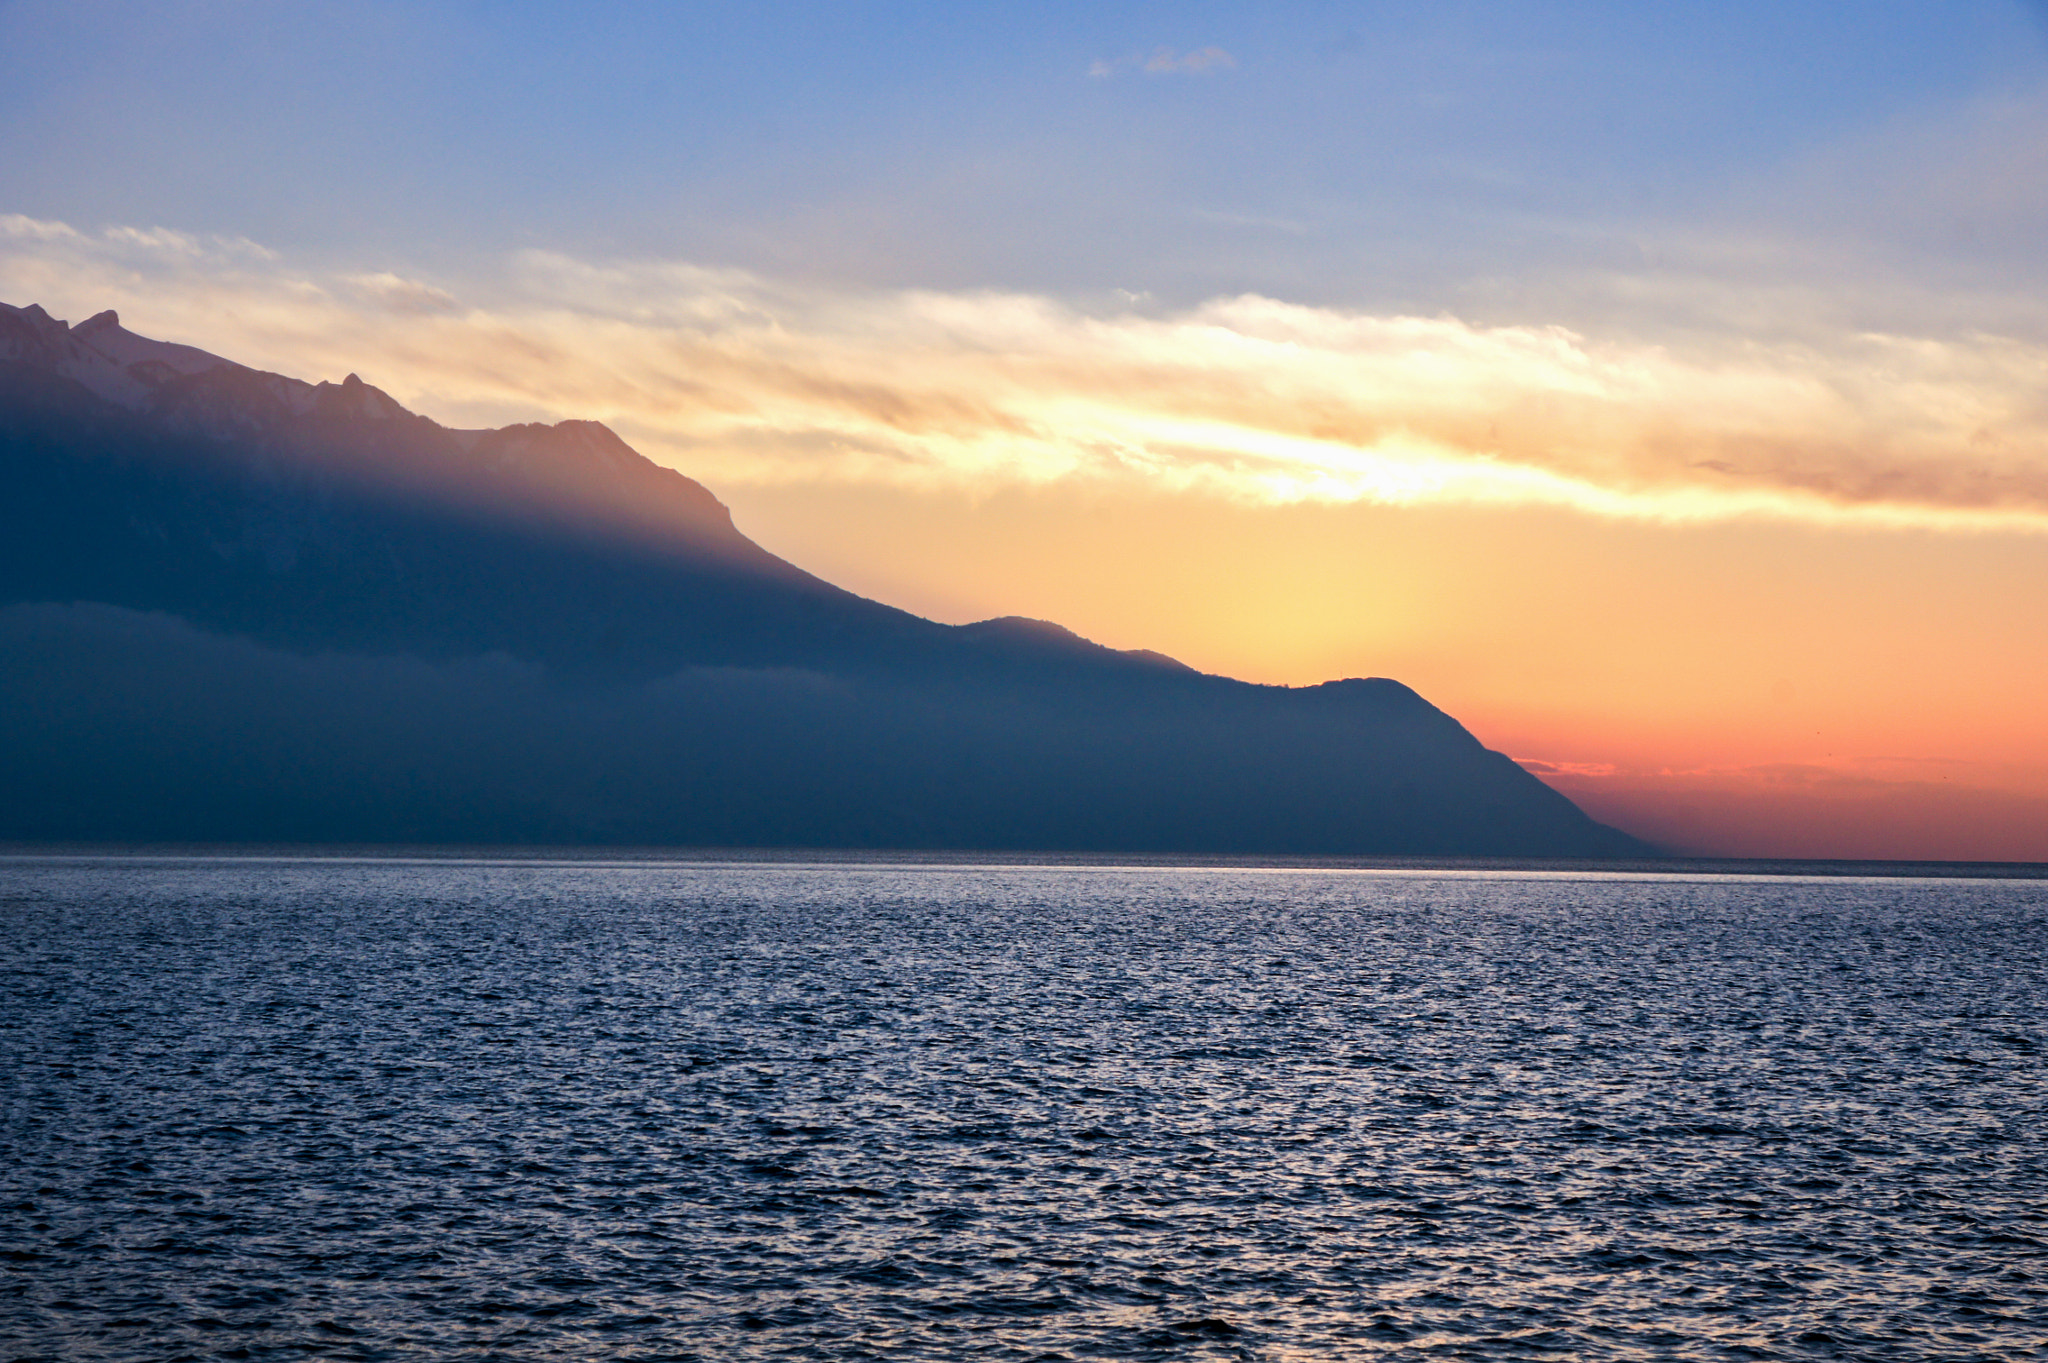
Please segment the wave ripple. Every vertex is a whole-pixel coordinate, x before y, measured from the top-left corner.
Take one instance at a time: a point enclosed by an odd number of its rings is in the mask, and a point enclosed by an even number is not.
[[[19,1359],[1713,1359],[2008,1359],[2048,1352],[2048,890],[2026,883],[943,866],[107,860],[0,866],[0,1335]]]

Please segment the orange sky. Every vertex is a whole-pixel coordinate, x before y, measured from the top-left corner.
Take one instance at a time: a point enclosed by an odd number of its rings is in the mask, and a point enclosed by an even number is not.
[[[686,264],[520,255],[471,299],[387,272],[335,274],[297,267],[254,244],[125,229],[96,231],[0,215],[0,296],[77,320],[112,305],[132,329],[308,379],[355,372],[445,425],[593,417],[711,488],[761,543],[832,582],[943,621],[1033,615],[1116,647],[1159,649],[1206,671],[1286,685],[1371,674],[1401,680],[1604,819],[1674,849],[1724,855],[2048,860],[2048,406],[2048,341],[1926,320],[1879,334],[1841,319],[1649,336],[1638,326],[1495,325],[1237,296],[1179,310],[1081,306],[1026,294],[822,288]]]
[[[1053,619],[1115,647],[1155,647],[1205,670],[1289,685],[1359,674],[1397,677],[1461,720],[1485,742],[1526,762],[1600,818],[1681,849],[1723,855],[2048,860],[2048,536],[1725,523],[1682,527],[1602,520],[1563,510],[1304,505],[1253,508],[1212,499],[1019,490],[978,498],[878,489],[730,488],[738,523],[762,542],[836,582],[937,618],[958,622],[1008,612]]]

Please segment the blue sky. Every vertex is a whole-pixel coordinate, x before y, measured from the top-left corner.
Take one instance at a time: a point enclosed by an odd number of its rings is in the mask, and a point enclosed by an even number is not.
[[[1622,263],[1646,241],[1700,230],[1847,239],[1918,257],[1955,247],[1952,223],[1885,224],[1921,156],[1947,166],[2002,102],[2038,97],[2048,65],[2042,12],[2013,0],[1870,3],[1444,3],[1241,5],[116,4],[15,0],[0,7],[0,116],[9,210],[40,218],[246,236],[281,250],[460,274],[468,256],[534,245],[575,253],[683,258],[845,283],[1141,293],[1175,303],[1250,289],[1308,302],[1445,307],[1485,281],[1538,268]],[[2012,245],[2011,206],[1966,244],[1998,255]],[[1203,70],[1146,71],[1160,52],[1228,54]]]

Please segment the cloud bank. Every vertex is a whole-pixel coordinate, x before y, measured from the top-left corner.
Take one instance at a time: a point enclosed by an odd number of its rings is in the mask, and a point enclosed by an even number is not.
[[[1767,858],[1823,856],[1848,859],[2013,862],[2041,861],[2048,846],[2048,798],[2035,789],[2015,790],[1971,779],[1967,764],[1954,764],[1955,779],[1883,760],[1865,763],[1773,763],[1692,770],[1627,771],[1595,764],[1524,762],[1520,763],[1595,817],[1682,854]]]
[[[1310,501],[1565,507],[1595,516],[1685,521],[1764,517],[1843,525],[2048,529],[2048,345],[2018,336],[1949,330],[1936,334],[1841,330],[1784,341],[1702,332],[1665,344],[1544,325],[1481,325],[1449,316],[1376,315],[1243,295],[1168,314],[1084,309],[1046,297],[997,292],[837,291],[665,261],[592,262],[530,251],[469,282],[419,282],[391,272],[298,267],[251,243],[121,227],[97,232],[10,215],[0,218],[0,300],[42,304],[73,320],[115,306],[134,329],[314,380],[353,371],[448,425],[581,416],[605,420],[650,453],[714,484],[832,482],[969,490],[1070,483],[1276,504]]]

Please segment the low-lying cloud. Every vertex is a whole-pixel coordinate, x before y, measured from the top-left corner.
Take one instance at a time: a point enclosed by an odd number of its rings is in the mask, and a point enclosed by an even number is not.
[[[2041,861],[2048,850],[2048,801],[2037,779],[2012,782],[2009,772],[1975,770],[1972,763],[1875,758],[1824,762],[1786,762],[1683,769],[1633,769],[1612,764],[1521,760],[1519,764],[1562,792],[1595,818],[1680,853],[1729,857],[1810,857],[2007,862]]]
[[[650,261],[591,262],[535,251],[504,261],[495,273],[446,287],[393,273],[299,269],[251,243],[121,227],[96,233],[20,217],[0,217],[0,298],[78,319],[111,305],[137,330],[314,380],[354,371],[448,425],[581,416],[607,421],[648,452],[713,484],[825,481],[960,489],[1080,482],[1275,504],[1307,501],[1561,506],[1604,517],[1704,520],[1760,516],[1839,524],[2048,529],[2048,345],[2011,335],[1840,330],[1786,341],[1697,332],[1663,345],[1542,324],[1482,325],[1450,316],[1379,315],[1243,295],[1167,314],[1081,308],[1045,297],[999,292],[861,291],[798,287],[742,272]]]

